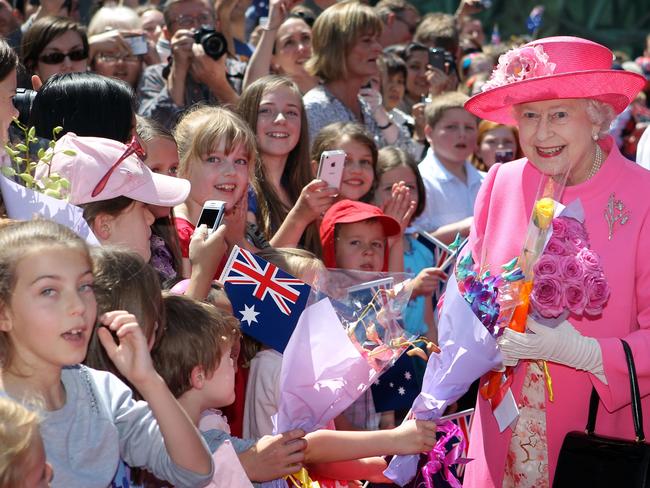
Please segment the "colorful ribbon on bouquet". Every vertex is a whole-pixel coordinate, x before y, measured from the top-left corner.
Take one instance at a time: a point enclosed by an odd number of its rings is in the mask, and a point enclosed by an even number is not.
[[[296,488],[320,488],[320,484],[316,481],[311,480],[307,470],[303,467],[297,472],[284,477],[289,482]]]
[[[437,432],[445,434],[436,442],[434,447],[428,454],[428,460],[421,470],[426,488],[434,488],[433,481],[433,474],[440,472],[444,480],[453,488],[462,488],[461,484],[449,468],[456,464],[465,464],[471,460],[460,457],[466,448],[466,440],[459,426],[451,421],[447,421],[437,425]],[[461,440],[448,453],[446,450],[446,444],[455,437]]]

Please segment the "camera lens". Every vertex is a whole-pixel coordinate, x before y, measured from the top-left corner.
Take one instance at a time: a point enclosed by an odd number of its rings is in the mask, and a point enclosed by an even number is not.
[[[227,51],[227,42],[224,36],[208,25],[204,25],[194,35],[195,42],[201,44],[206,54],[216,60],[220,59]]]

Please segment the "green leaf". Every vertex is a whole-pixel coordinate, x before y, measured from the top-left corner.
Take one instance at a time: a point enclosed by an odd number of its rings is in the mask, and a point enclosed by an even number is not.
[[[9,155],[9,156],[13,158],[19,155],[20,153],[20,152],[15,150],[9,146],[8,145],[4,147],[6,151]]]
[[[52,132],[54,136],[58,135],[63,129],[63,127],[61,126],[56,126],[53,130]]]
[[[46,188],[55,190],[60,192],[61,186],[60,182],[56,181],[50,181],[46,186]]]
[[[28,132],[28,138],[30,139],[34,139],[35,137],[35,127],[31,127]]]
[[[60,192],[52,189],[47,189],[43,192],[44,194],[57,199],[62,199],[62,196]]]
[[[34,182],[34,177],[28,173],[23,173],[19,174],[20,178],[28,185],[32,185]]]
[[[70,188],[70,183],[67,179],[63,178],[59,180],[59,182],[62,189],[69,190]]]
[[[45,155],[45,149],[41,147],[38,151],[37,153],[37,157],[40,159],[43,159]]]
[[[15,175],[16,173],[15,169],[11,167],[1,167],[0,170],[4,176],[9,177],[11,177]]]
[[[77,155],[76,151],[69,149],[68,150],[64,150],[63,153],[64,154],[68,156],[75,156]]]
[[[19,151],[26,152],[28,151],[28,147],[24,144],[20,143],[21,144],[17,144],[16,147]]]

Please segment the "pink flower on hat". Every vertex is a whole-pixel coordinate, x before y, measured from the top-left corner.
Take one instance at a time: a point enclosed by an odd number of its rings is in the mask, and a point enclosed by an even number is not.
[[[544,51],[542,45],[526,46],[519,48],[513,49],[500,56],[497,68],[493,72],[490,78],[482,87],[482,91],[484,91],[528,79],[554,74],[556,66],[556,64],[549,61],[549,57]]]

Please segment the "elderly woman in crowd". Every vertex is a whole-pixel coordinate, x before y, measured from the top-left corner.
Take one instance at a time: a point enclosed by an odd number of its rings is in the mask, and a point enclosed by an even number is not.
[[[597,432],[602,435],[633,439],[628,372],[621,337],[630,344],[636,364],[643,407],[650,412],[650,271],[650,261],[645,257],[650,244],[650,200],[646,197],[650,182],[650,172],[623,158],[607,130],[612,119],[630,103],[646,82],[640,75],[611,69],[612,54],[607,48],[587,40],[571,37],[557,37],[538,40],[503,55],[483,92],[466,101],[466,109],[481,118],[517,126],[524,159],[491,167],[477,198],[470,247],[476,263],[498,272],[499,266],[520,255],[540,178],[546,175],[556,178],[568,172],[568,182],[560,201],[566,204],[579,198],[584,210],[584,223],[592,251],[597,253],[611,292],[602,312],[595,317],[571,315],[555,328],[544,327],[528,317],[527,332],[520,333],[508,328],[499,340],[505,366],[516,366],[511,387],[520,412],[513,427],[500,432],[488,402],[479,396],[468,457],[475,460],[467,466],[464,485],[475,487],[539,487],[552,485],[561,445],[567,432],[585,429],[591,388],[596,388],[600,398]],[[555,398],[551,402],[546,394],[540,360],[547,361]],[[646,415],[644,429],[650,429],[650,419]]]

